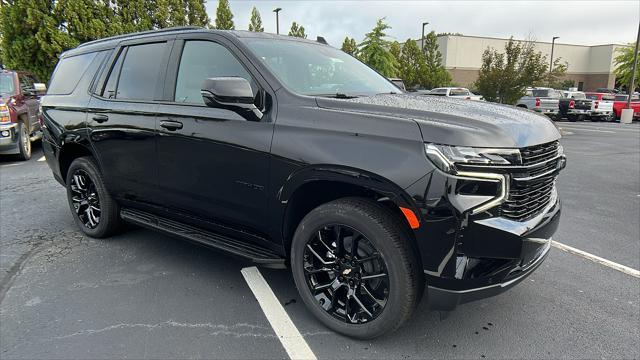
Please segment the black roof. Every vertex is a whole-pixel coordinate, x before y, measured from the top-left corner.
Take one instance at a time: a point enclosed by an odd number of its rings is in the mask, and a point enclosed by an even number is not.
[[[238,30],[217,30],[194,26],[184,26],[180,27],[174,27],[155,30],[145,31],[119,35],[100,39],[84,43],[73,49],[71,49],[61,54],[60,57],[78,54],[116,46],[120,42],[126,40],[174,33],[197,32],[207,32],[225,34],[234,36],[238,38],[258,38],[278,40],[284,40],[305,42],[317,44],[318,42],[306,39],[282,35],[278,35],[269,33]]]

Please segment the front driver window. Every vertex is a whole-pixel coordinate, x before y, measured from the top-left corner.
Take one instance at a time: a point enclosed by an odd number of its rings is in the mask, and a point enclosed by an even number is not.
[[[206,78],[221,77],[241,77],[246,79],[250,82],[255,95],[257,87],[252,78],[246,70],[230,51],[220,44],[208,41],[197,41],[193,40],[185,43],[179,67],[174,99],[176,102],[187,103],[204,104],[200,91],[202,83]]]

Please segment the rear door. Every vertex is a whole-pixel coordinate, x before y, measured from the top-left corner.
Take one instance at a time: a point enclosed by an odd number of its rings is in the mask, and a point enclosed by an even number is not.
[[[35,81],[31,76],[25,73],[18,73],[18,78],[24,103],[27,110],[27,114],[30,128],[29,129],[30,133],[37,130],[37,126],[39,126],[38,117],[38,111],[39,107],[38,98],[39,98],[35,92],[34,85]]]
[[[142,205],[156,203],[157,196],[156,137],[156,113],[158,106],[158,101],[162,96],[165,71],[173,40],[163,37],[126,42],[121,44],[113,53],[111,60],[96,85],[89,106],[89,113],[87,119],[91,131],[90,138],[98,156],[107,187],[112,194],[118,198]]]
[[[265,227],[267,217],[266,210],[270,148],[272,137],[275,106],[265,106],[265,96],[273,100],[272,91],[249,62],[230,41],[213,34],[187,34],[177,37],[172,53],[165,90],[166,102],[158,107],[158,182],[163,203],[173,212],[187,214],[190,220],[199,221],[199,225],[217,230],[259,235]],[[261,120],[248,120],[231,110],[205,106],[200,93],[202,83],[206,78],[236,76],[246,78],[252,86],[258,108],[264,109],[265,115]],[[260,235],[251,239],[264,240]]]

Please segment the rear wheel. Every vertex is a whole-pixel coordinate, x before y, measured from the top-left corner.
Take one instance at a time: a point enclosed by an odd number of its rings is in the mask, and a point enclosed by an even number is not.
[[[403,229],[392,212],[373,201],[357,198],[346,198],[324,204],[313,210],[301,221],[294,235],[291,254],[291,265],[296,285],[305,304],[314,315],[329,328],[348,336],[364,339],[376,337],[399,328],[411,315],[420,297],[424,284],[417,261]]]
[[[29,130],[27,125],[23,123],[19,123],[18,128],[18,137],[19,155],[18,155],[20,159],[25,161],[30,159],[32,154],[31,141],[30,142]]]
[[[567,115],[567,119],[571,122],[573,122],[577,121],[577,117],[574,115]]]
[[[120,227],[121,223],[119,216],[119,206],[107,192],[100,172],[92,157],[81,157],[74,160],[69,167],[66,177],[66,182],[68,201],[75,221],[82,231],[89,236],[96,238],[104,238],[109,236],[116,232]]]

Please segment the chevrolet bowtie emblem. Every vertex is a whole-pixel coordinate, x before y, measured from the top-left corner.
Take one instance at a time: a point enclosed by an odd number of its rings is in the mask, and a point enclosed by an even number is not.
[[[352,269],[348,268],[344,270],[342,274],[344,275],[348,275],[351,271],[351,270]]]

